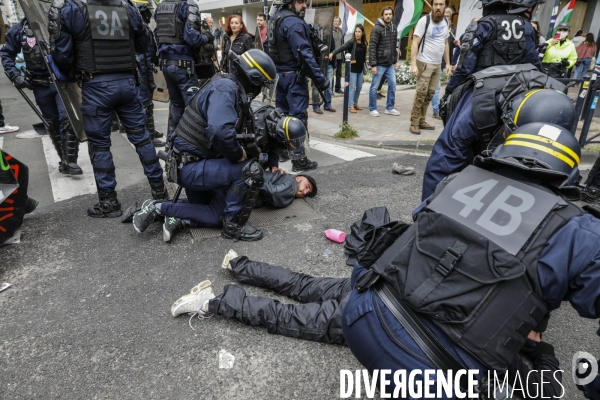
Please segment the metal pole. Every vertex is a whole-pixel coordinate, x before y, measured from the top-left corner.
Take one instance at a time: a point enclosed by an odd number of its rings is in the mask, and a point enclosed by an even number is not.
[[[351,54],[347,53],[345,56],[345,72],[344,95],[343,118],[343,123],[347,123],[348,119],[348,115],[350,90],[349,91],[350,83],[350,68]]]
[[[560,6],[561,0],[555,0],[554,9],[553,7],[551,19],[549,24],[548,31],[546,38],[551,39],[553,36],[553,32]]]
[[[44,124],[45,126],[49,126],[47,122],[41,113],[36,106],[29,98],[22,89],[18,88],[15,85],[15,87],[30,106],[33,110],[38,116]],[[10,78],[9,74],[5,71],[6,76],[10,79]]]
[[[598,136],[598,134],[594,135],[589,141],[587,137],[590,125],[597,105],[598,99],[598,84],[600,80],[596,80],[597,76],[594,72],[590,81],[590,85],[588,89],[588,96],[590,96],[591,100],[586,108],[584,108],[584,124],[583,124],[580,136],[579,143],[582,148],[588,143]]]

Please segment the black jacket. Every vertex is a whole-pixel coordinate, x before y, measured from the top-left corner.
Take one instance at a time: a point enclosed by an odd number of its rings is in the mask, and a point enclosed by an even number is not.
[[[388,66],[397,63],[398,56],[396,51],[397,47],[397,27],[392,23],[387,27],[380,17],[372,29],[370,37],[369,62],[370,66]]]
[[[227,56],[226,56],[231,48],[238,56],[249,50],[255,48],[254,41],[254,37],[251,35],[246,33],[242,33],[238,34],[232,43],[229,35],[225,34],[223,41],[223,59],[221,67],[222,71],[227,71]]]
[[[297,183],[294,175],[288,174],[281,174],[278,170],[274,173],[267,171],[264,174],[264,184],[260,191],[254,207],[257,208],[264,206],[269,206],[277,208],[284,208],[290,206],[293,200],[294,200],[297,188]]]

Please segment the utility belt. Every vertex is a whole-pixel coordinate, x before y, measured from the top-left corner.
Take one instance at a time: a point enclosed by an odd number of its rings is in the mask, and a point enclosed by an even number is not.
[[[170,60],[164,59],[160,61],[160,65],[165,66],[174,65],[181,68],[185,68],[187,71],[188,78],[195,74],[195,65],[194,61],[184,60]]]
[[[158,157],[165,162],[165,167],[167,179],[170,182],[175,183],[179,183],[179,174],[181,169],[186,165],[190,163],[196,163],[204,159],[201,157],[192,155],[188,153],[180,152],[174,149],[171,149],[167,152],[161,149],[158,153]]]
[[[140,86],[142,81],[141,78],[141,73],[138,67],[131,70],[115,72],[99,73],[95,74],[86,72],[84,71],[80,71],[75,74],[75,78],[79,87],[81,88],[83,82],[88,82],[93,80],[95,76],[99,76],[103,75],[119,73],[132,73],[134,76],[136,82],[136,86]]]
[[[40,77],[36,77],[30,79],[31,84],[35,86],[43,86],[47,87],[49,86],[51,82],[49,77],[44,78]]]

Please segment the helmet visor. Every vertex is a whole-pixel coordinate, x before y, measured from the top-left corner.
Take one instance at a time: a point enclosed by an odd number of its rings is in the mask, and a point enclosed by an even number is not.
[[[294,139],[290,138],[287,131],[287,127],[284,122],[283,127],[277,128],[278,132],[277,133],[280,138],[284,138],[282,145],[284,149],[288,151],[289,157],[292,160],[297,160],[303,158],[305,155],[304,143],[306,138],[306,135]]]
[[[275,97],[276,89],[279,77],[277,74],[274,79],[263,84],[262,91],[263,97],[263,101],[269,104],[275,104]]]

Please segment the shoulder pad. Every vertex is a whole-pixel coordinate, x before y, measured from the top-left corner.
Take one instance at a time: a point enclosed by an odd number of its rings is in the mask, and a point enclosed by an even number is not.
[[[54,7],[59,9],[63,8],[65,4],[65,0],[53,0],[52,5]]]

